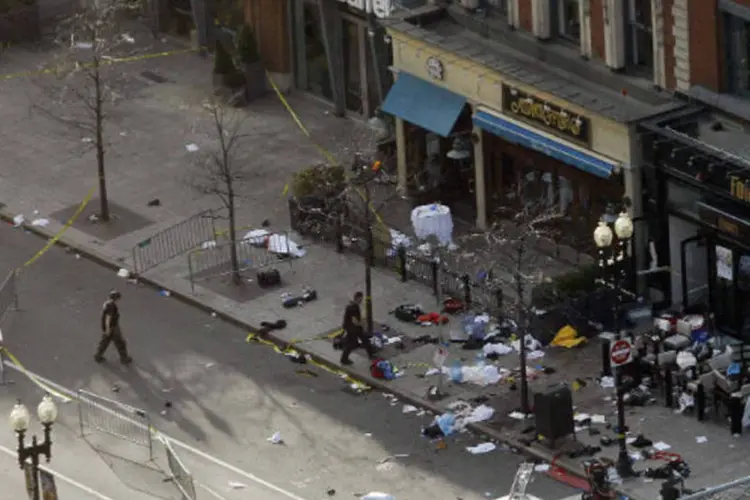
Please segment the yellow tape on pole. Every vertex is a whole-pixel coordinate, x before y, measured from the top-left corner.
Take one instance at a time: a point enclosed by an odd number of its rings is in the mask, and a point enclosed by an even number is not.
[[[83,211],[93,196],[96,191],[96,186],[89,191],[87,195],[81,203],[76,211],[67,222],[60,231],[49,240],[46,245],[23,265],[24,268],[30,266],[52,247],[73,224]]]
[[[53,396],[66,403],[72,402],[71,398],[51,388],[46,384],[39,380],[25,368],[17,358],[4,347],[0,347],[0,350],[6,355],[13,365],[17,367],[19,371],[28,377],[30,381],[31,381],[41,389]]]

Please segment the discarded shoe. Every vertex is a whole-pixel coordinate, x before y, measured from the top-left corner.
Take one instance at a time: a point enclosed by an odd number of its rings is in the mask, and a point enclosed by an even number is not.
[[[641,434],[640,433],[630,445],[636,448],[644,448],[649,447],[653,445],[652,441],[646,438]]]

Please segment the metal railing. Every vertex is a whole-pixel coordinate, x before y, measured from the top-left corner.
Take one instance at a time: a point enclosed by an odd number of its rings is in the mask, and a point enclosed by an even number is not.
[[[189,280],[194,291],[195,283],[209,277],[224,274],[231,272],[230,266],[231,262],[231,249],[233,244],[236,249],[240,271],[251,269],[259,270],[286,262],[291,268],[293,259],[289,255],[290,248],[288,234],[284,232],[276,232],[267,236],[276,239],[267,241],[262,237],[243,241],[215,243],[205,248],[195,249],[188,254]],[[268,248],[272,243],[275,248]]]
[[[184,500],[196,500],[196,493],[192,475],[172,447],[168,439],[162,438],[160,439],[164,446],[166,454],[169,469],[172,476],[171,479],[180,491]]]
[[[18,309],[18,296],[17,283],[18,275],[16,270],[12,270],[0,285],[0,324],[1,324],[9,312]]]
[[[87,428],[105,433],[147,448],[149,456],[149,460],[153,460],[153,441],[149,414],[144,410],[127,405],[81,389],[77,394],[79,421],[81,436],[85,437]]]
[[[216,215],[214,210],[205,210],[159,232],[140,242],[132,248],[133,269],[135,273],[140,274],[163,263],[198,247],[205,242],[215,240],[215,221]]]

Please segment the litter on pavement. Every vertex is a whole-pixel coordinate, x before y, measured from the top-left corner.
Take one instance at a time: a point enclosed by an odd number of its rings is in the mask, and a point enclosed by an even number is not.
[[[466,450],[470,453],[475,455],[487,453],[495,450],[497,446],[493,443],[489,442],[484,442],[486,443],[481,443],[477,445],[473,446],[466,447]]]
[[[280,432],[276,431],[272,436],[267,439],[267,441],[273,444],[279,444],[283,443],[283,441]]]
[[[199,147],[198,145],[194,143],[190,143],[185,146],[185,149],[189,152],[193,153],[199,151]]]
[[[33,226],[40,227],[46,227],[51,222],[47,219],[45,218],[40,218],[32,221],[31,225]]]

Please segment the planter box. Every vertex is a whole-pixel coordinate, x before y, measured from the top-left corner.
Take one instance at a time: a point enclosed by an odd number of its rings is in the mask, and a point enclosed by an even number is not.
[[[267,81],[265,69],[262,62],[260,61],[253,63],[245,64],[244,71],[246,82],[246,96],[248,101],[253,101],[263,96],[267,91]]]
[[[0,14],[0,43],[18,43],[38,40],[41,35],[38,3],[30,6],[20,6],[8,12]]]

